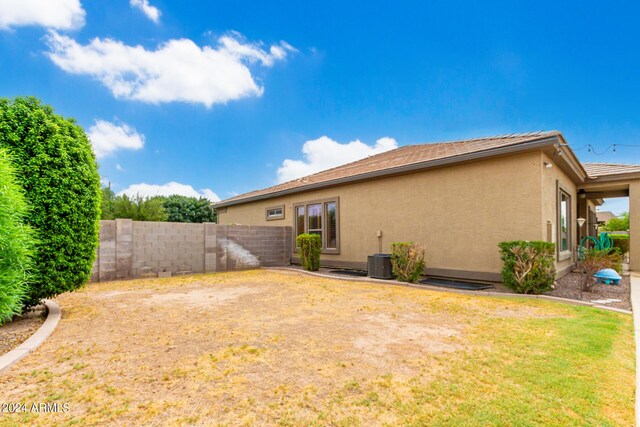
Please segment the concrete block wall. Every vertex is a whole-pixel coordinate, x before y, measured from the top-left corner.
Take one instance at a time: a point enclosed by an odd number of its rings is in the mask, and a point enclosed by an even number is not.
[[[201,224],[133,221],[126,219],[101,221],[100,244],[91,277],[92,282],[165,275],[179,275],[196,273],[239,270],[264,266],[281,266],[290,264],[292,249],[292,227],[250,226],[230,226],[207,223]]]
[[[204,273],[204,224],[152,222],[132,222],[133,241],[132,262],[130,277],[142,277],[161,272],[176,274]]]

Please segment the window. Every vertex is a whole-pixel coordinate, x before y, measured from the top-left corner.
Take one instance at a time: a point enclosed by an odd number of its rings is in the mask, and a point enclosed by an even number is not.
[[[296,209],[296,236],[305,232],[305,206],[297,206]]]
[[[571,197],[566,191],[559,188],[558,191],[558,237],[557,241],[558,253],[558,260],[563,260],[571,257],[572,247],[571,239],[572,233]]]
[[[319,234],[322,238],[322,204],[313,204],[311,205],[307,205],[307,233],[312,234]]]
[[[325,203],[326,227],[326,249],[337,249],[337,228],[336,207],[336,203],[332,201]]]
[[[275,220],[284,219],[284,205],[280,205],[282,206],[271,207],[266,209],[266,219],[267,221],[271,220]]]
[[[317,234],[321,237],[322,245],[322,253],[339,253],[339,203],[338,198],[333,198],[324,200],[314,201],[298,204],[294,206],[295,217],[295,236],[305,233],[312,234]]]
[[[568,201],[569,197],[565,194],[561,192],[560,213],[560,234],[561,232],[560,241],[560,247],[561,251],[565,251],[569,249],[568,240]]]

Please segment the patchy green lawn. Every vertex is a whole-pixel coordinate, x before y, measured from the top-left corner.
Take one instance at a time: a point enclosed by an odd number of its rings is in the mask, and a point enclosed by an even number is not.
[[[0,401],[16,403],[58,403],[61,413],[0,413],[2,425],[170,424],[201,425],[277,424],[286,425],[499,425],[634,425],[635,358],[631,316],[587,308],[533,300],[477,297],[394,286],[316,278],[296,273],[256,270],[245,272],[92,284],[82,291],[58,298],[64,314],[57,331],[36,351],[0,377]],[[61,409],[68,402],[68,413]]]

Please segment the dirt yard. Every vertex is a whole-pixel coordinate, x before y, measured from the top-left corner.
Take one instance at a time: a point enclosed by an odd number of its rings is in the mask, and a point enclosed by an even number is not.
[[[0,413],[0,423],[7,425],[115,424],[240,425],[367,425],[404,424],[465,425],[476,420],[484,425],[555,423],[625,425],[633,422],[634,359],[630,316],[539,301],[475,297],[394,286],[315,278],[296,273],[256,270],[248,272],[91,284],[85,290],[58,298],[64,314],[56,332],[36,351],[0,377],[0,403],[49,404],[49,412],[22,410],[14,414]],[[595,350],[583,344],[594,340],[600,342]],[[585,328],[595,332],[585,336]]]

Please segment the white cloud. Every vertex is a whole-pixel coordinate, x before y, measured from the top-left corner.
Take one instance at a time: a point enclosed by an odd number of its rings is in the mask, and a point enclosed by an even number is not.
[[[333,140],[326,136],[323,136],[317,139],[305,142],[302,148],[304,160],[294,160],[288,159],[284,160],[282,165],[277,172],[279,182],[284,182],[305,176],[324,170],[397,148],[398,146],[396,140],[388,137],[384,137],[377,140],[374,146],[368,145],[358,140],[343,144]]]
[[[179,195],[190,197],[203,197],[208,199],[213,202],[221,201],[215,192],[207,188],[197,191],[192,186],[175,182],[170,182],[163,185],[141,183],[139,184],[133,184],[119,193],[117,194],[126,194],[131,197],[132,197],[138,194],[143,197],[145,197]]]
[[[116,164],[115,167],[117,171],[124,171],[123,167],[120,164]]]
[[[214,202],[220,201],[221,200],[217,194],[211,190],[209,189],[202,189],[201,188],[200,193],[204,197]]]
[[[116,124],[102,120],[96,120],[95,124],[89,128],[88,135],[92,143],[95,154],[98,159],[106,156],[118,150],[124,149],[127,150],[138,150],[143,148],[145,139],[144,135],[140,134],[133,128],[125,124]]]
[[[130,5],[133,7],[138,9],[144,13],[149,19],[155,23],[158,23],[161,13],[159,9],[151,5],[148,0],[130,0]]]
[[[80,3],[80,0],[0,0],[0,29],[7,29],[20,26],[40,26],[48,28],[63,30],[78,29],[84,26],[85,12]]]
[[[129,46],[117,40],[95,38],[87,45],[78,44],[74,39],[51,31],[46,39],[50,49],[47,54],[52,61],[63,70],[73,74],[88,75],[98,80],[111,91],[116,98],[135,100],[156,104],[175,101],[201,103],[207,106],[251,96],[261,96],[264,89],[254,80],[248,65],[257,63],[270,68],[276,61],[281,60],[296,49],[284,42],[271,46],[268,52],[259,44],[246,42],[239,33],[231,33],[219,38],[216,46],[199,46],[189,39],[174,39],[162,44],[155,50],[148,50],[142,46]]]

